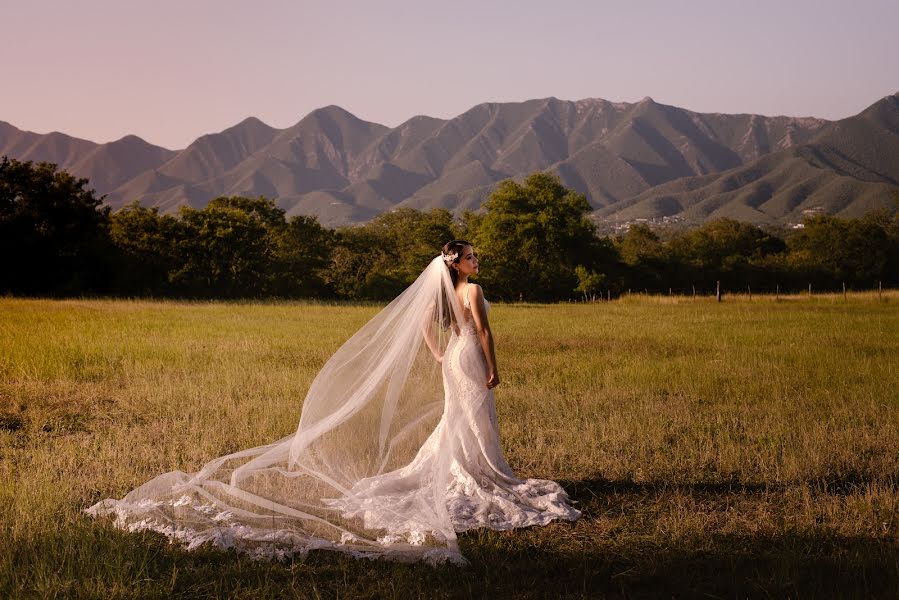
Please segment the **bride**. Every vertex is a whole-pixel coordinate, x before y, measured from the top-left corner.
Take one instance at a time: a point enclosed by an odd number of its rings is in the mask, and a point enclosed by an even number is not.
[[[579,518],[580,512],[572,507],[564,490],[554,481],[516,478],[501,451],[493,390],[500,382],[483,291],[468,279],[479,272],[478,259],[468,241],[455,240],[447,243],[412,285],[358,331],[328,360],[313,382],[304,401],[297,432],[273,443],[217,458],[192,475],[178,470],[158,476],[118,500],[106,499],[87,509],[92,516],[112,516],[116,526],[130,531],[153,530],[185,543],[190,550],[208,542],[258,557],[285,557],[315,549],[339,550],[360,557],[464,563],[455,534],[477,527],[504,530]]]

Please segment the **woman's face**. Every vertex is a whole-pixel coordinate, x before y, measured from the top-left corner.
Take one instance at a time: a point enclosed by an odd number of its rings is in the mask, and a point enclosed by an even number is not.
[[[460,256],[455,266],[460,273],[470,276],[479,273],[479,266],[478,259],[471,246],[466,244],[460,252]]]

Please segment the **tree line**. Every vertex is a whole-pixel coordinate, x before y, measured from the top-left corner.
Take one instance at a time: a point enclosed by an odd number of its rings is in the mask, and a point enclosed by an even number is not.
[[[637,224],[621,235],[601,237],[588,217],[591,210],[584,196],[564,187],[554,175],[536,172],[521,182],[510,180],[499,183],[479,212],[465,212],[458,220],[445,208],[424,212],[406,208],[389,211],[362,225],[328,229],[310,216],[287,216],[270,198],[217,197],[202,209],[182,207],[172,216],[134,202],[113,213],[83,178],[76,178],[50,163],[23,162],[3,157],[0,167],[0,250],[3,256],[0,293],[36,296],[102,295],[195,298],[325,298],[355,300],[387,300],[401,292],[449,239],[469,239],[479,254],[484,270],[479,279],[493,299],[545,302],[621,294],[627,291],[696,290],[708,293],[718,281],[726,289],[780,290],[862,288],[899,286],[899,216],[896,211],[875,211],[858,220],[824,215],[809,217],[799,230],[767,229],[728,219],[717,219],[695,229],[674,232]]]

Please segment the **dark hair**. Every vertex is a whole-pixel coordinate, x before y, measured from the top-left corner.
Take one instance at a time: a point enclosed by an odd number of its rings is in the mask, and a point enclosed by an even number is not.
[[[458,271],[452,268],[452,264],[458,263],[462,256],[462,250],[467,246],[471,246],[470,242],[463,240],[452,240],[444,245],[442,249],[442,256],[447,257],[456,254],[456,256],[451,262],[445,262],[450,273],[453,286],[455,288],[458,278]],[[444,303],[440,320],[443,327],[448,328],[451,326],[454,320],[451,308]]]
[[[471,246],[471,243],[465,240],[452,240],[444,245],[442,251],[443,256],[449,256],[453,254],[457,255],[453,261],[446,263],[450,271],[450,273],[454,287],[457,284],[458,272],[450,266],[456,263],[462,258],[462,251],[465,246]]]

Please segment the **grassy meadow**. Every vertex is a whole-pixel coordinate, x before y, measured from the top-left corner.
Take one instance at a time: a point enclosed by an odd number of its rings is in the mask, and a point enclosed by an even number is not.
[[[585,513],[579,522],[508,532],[473,531],[459,537],[470,567],[433,567],[354,559],[321,550],[290,562],[254,562],[232,553],[209,550],[187,553],[153,533],[128,534],[83,516],[81,510],[102,498],[119,496],[163,471],[196,469],[213,457],[277,439],[295,430],[306,388],[329,355],[379,308],[307,303],[204,303],[114,300],[33,300],[0,298],[0,597],[196,598],[319,597],[415,598],[466,597],[899,597],[899,292],[810,297],[728,297],[721,305],[710,299],[632,297],[598,304],[493,305],[491,313],[501,377],[497,400],[504,450],[518,474],[560,480]]]

